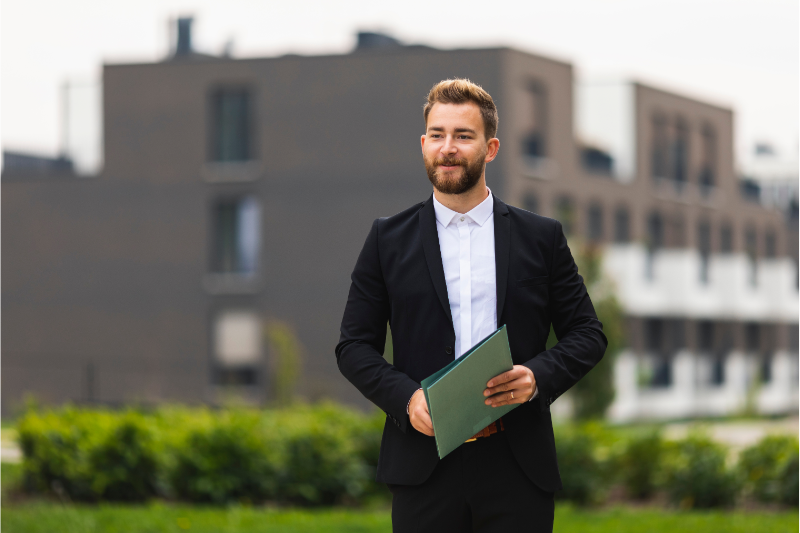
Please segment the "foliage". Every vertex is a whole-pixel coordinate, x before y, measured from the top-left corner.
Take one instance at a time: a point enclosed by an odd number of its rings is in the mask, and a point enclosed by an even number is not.
[[[273,320],[268,322],[265,328],[265,335],[272,352],[273,372],[273,387],[275,400],[278,405],[285,406],[289,405],[294,401],[296,385],[301,372],[303,348],[301,343],[293,329],[288,323]]]
[[[620,474],[621,480],[629,496],[636,499],[646,499],[653,495],[658,486],[661,468],[663,461],[664,443],[658,431],[632,436],[627,442],[620,458]]]
[[[726,466],[726,449],[703,434],[694,434],[681,441],[677,442],[671,452],[669,460],[666,488],[672,501],[684,508],[705,508],[729,506],[733,504],[741,485],[740,478],[736,471]]]
[[[51,492],[79,500],[94,500],[141,501],[155,495],[159,453],[151,429],[142,415],[131,411],[120,413],[82,411],[74,408],[67,408],[61,412],[29,413],[19,423],[19,441],[24,455],[23,470],[23,483],[27,489],[39,492]]]
[[[596,454],[598,447],[596,435],[591,431],[589,426],[576,426],[572,427],[559,427],[556,436],[556,444],[560,475],[562,479],[563,489],[556,493],[556,498],[571,501],[578,504],[586,504],[595,502],[600,499],[604,478],[604,471],[602,463]]]
[[[743,451],[739,460],[739,465],[744,476],[747,491],[760,501],[765,502],[779,502],[793,505],[797,505],[798,499],[798,441],[796,437],[780,436],[767,436],[755,445]]]
[[[614,295],[614,285],[602,272],[602,250],[595,246],[583,245],[577,241],[572,248],[576,263],[592,300],[598,319],[603,325],[603,330],[609,343],[602,360],[571,389],[570,396],[573,402],[574,415],[577,420],[602,419],[615,397],[613,373],[614,360],[623,347],[625,342],[624,321],[624,313],[621,305]],[[551,348],[558,342],[552,327],[547,342],[547,349]]]

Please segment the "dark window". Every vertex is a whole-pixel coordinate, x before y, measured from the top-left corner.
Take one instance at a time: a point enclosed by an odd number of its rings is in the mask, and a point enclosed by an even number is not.
[[[571,198],[567,197],[562,197],[557,200],[556,207],[556,219],[561,222],[565,236],[569,236],[573,234],[575,214],[574,204]]]
[[[740,182],[740,192],[744,200],[753,203],[760,203],[761,189],[758,183],[750,179],[742,179]]]
[[[645,345],[648,352],[655,353],[663,353],[663,331],[664,327],[663,320],[654,318],[645,320]]]
[[[539,209],[539,203],[538,198],[535,194],[531,193],[526,193],[523,198],[523,209],[524,209],[533,213],[538,213]]]
[[[686,348],[686,321],[679,319],[669,319],[666,323],[668,333],[665,340],[668,341],[667,351],[671,354],[675,353]]]
[[[650,214],[647,221],[647,246],[648,252],[645,267],[645,275],[647,279],[652,280],[655,276],[654,268],[655,256],[655,252],[663,246],[664,242],[664,226],[662,217],[659,213],[655,212]]]
[[[733,252],[733,231],[731,225],[726,223],[721,226],[720,231],[720,252],[724,254],[729,254]]]
[[[749,264],[749,282],[751,286],[757,286],[757,237],[755,227],[748,227],[745,231],[745,250]]]
[[[615,211],[614,224],[614,241],[618,243],[626,243],[630,241],[630,217],[629,212],[625,207],[620,207]]]
[[[212,213],[213,221],[213,242],[211,264],[212,271],[218,273],[255,274],[257,265],[260,245],[260,216],[258,204],[254,197],[250,196],[221,199],[214,204]]]
[[[712,385],[719,386],[724,384],[725,378],[725,355],[717,355],[712,359],[711,364],[711,372],[710,381]]]
[[[522,147],[524,155],[532,157],[544,157],[547,155],[546,136],[546,97],[544,88],[541,84],[533,83],[528,88],[526,101],[522,104],[526,107],[521,110],[523,118],[526,124],[524,131]]]
[[[768,230],[765,236],[765,257],[772,259],[776,257],[776,235],[772,230]]]
[[[711,321],[700,321],[697,325],[697,343],[698,351],[705,353],[711,353],[714,348],[714,323]]]
[[[652,374],[650,380],[650,386],[655,387],[666,387],[671,385],[672,381],[672,370],[671,359],[666,352],[665,347],[665,321],[660,319],[647,319],[645,322],[645,345],[652,361]]]
[[[243,89],[222,89],[214,92],[211,97],[212,118],[211,129],[211,160],[221,162],[245,161],[252,158],[251,147],[252,136],[251,113],[251,105],[249,93]]]
[[[772,363],[773,357],[771,353],[767,353],[762,356],[760,362],[760,379],[762,383],[770,383],[772,380]]]
[[[702,284],[708,283],[709,279],[709,268],[711,249],[711,229],[710,224],[706,221],[701,221],[698,225],[698,248],[700,259],[700,269],[699,278]]]
[[[676,124],[675,133],[675,138],[673,143],[672,158],[672,177],[678,190],[682,190],[688,181],[688,164],[689,142],[689,128],[685,121],[679,119]]]
[[[598,204],[593,204],[589,207],[587,219],[587,235],[590,242],[596,243],[602,241],[604,236],[603,217],[603,213],[602,206]]]
[[[666,179],[669,175],[669,140],[667,119],[663,115],[657,114],[652,118],[652,137],[651,160],[651,173],[653,178],[660,179]]]
[[[715,184],[716,154],[716,136],[712,127],[707,125],[703,128],[702,137],[702,160],[700,173],[698,181],[700,191],[703,196],[708,196]]]
[[[747,352],[755,353],[759,351],[761,346],[761,336],[760,325],[757,323],[747,323],[745,326],[745,347]]]
[[[581,150],[581,161],[584,169],[594,174],[609,176],[613,173],[613,158],[609,153],[599,149],[591,147],[583,147]]]

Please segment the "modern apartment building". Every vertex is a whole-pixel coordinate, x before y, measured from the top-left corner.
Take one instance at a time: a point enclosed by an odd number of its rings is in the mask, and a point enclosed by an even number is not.
[[[177,401],[219,403],[232,392],[256,402],[270,399],[274,356],[264,336],[264,325],[273,319],[291,324],[305,348],[300,393],[309,398],[331,397],[366,406],[366,402],[338,372],[333,352],[354,262],[373,218],[393,214],[431,195],[419,149],[424,98],[431,85],[447,77],[468,77],[494,95],[500,114],[501,153],[487,168],[488,185],[503,201],[561,220],[573,240],[592,241],[605,250],[605,270],[615,280],[627,317],[629,342],[616,367],[617,400],[609,413],[614,420],[729,414],[749,406],[763,413],[796,412],[798,354],[797,221],[743,198],[733,168],[732,111],[636,83],[576,84],[570,64],[507,48],[445,50],[403,45],[385,37],[362,33],[357,49],[344,55],[247,59],[218,58],[193,54],[186,46],[164,62],[103,66],[104,167],[97,176],[86,178],[7,162],[2,177],[3,410],[9,413],[29,392],[46,401],[149,402]]]

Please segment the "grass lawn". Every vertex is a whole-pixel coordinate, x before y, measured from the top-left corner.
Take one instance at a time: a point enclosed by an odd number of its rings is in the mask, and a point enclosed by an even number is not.
[[[386,508],[357,510],[336,508],[318,510],[258,508],[239,506],[220,508],[156,502],[144,505],[63,505],[52,501],[36,500],[20,503],[8,503],[4,491],[1,519],[3,533],[185,533],[242,533],[283,532],[289,533],[378,532],[391,532],[390,511]],[[798,531],[798,515],[796,511],[776,513],[756,512],[675,512],[624,508],[588,510],[561,503],[556,510],[555,533],[647,533],[676,532],[777,533]],[[2,468],[2,484],[5,490],[19,476],[19,465],[4,464]]]

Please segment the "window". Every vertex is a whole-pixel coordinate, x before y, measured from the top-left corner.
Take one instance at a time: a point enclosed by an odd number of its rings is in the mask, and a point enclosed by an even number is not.
[[[645,320],[645,345],[650,359],[651,367],[651,373],[649,384],[652,387],[669,387],[672,383],[672,369],[671,360],[668,356],[665,350],[665,343],[664,331],[665,327],[664,320],[653,318]]]
[[[583,147],[580,152],[581,156],[581,160],[583,168],[591,173],[604,176],[611,176],[613,172],[613,158],[607,151],[592,147]]]
[[[259,256],[260,244],[260,210],[256,200],[252,195],[243,197],[220,199],[214,205],[212,214],[213,224],[213,239],[211,263],[212,271],[216,273],[251,275],[256,273]]]
[[[672,147],[672,177],[676,187],[679,191],[683,190],[688,180],[688,163],[689,141],[689,131],[688,124],[682,119],[678,119],[675,130],[675,138]]]
[[[664,179],[668,177],[669,173],[669,145],[668,126],[666,117],[660,114],[655,114],[652,120],[652,136],[651,159],[651,173],[653,178],[658,179]]]
[[[702,157],[700,174],[698,180],[699,189],[702,196],[708,196],[711,192],[715,184],[716,154],[716,136],[714,130],[710,125],[705,125],[702,131]]]
[[[725,380],[725,356],[720,354],[719,354],[712,358],[711,365],[711,370],[710,383],[715,386],[720,386],[724,384]]]
[[[250,96],[247,90],[239,88],[240,89],[220,89],[211,94],[211,142],[210,157],[213,162],[229,162],[246,161],[252,159],[252,129]]]
[[[654,264],[655,260],[655,252],[663,246],[664,238],[664,225],[662,217],[658,212],[654,212],[648,217],[647,224],[647,246],[648,252],[645,267],[646,268],[645,275],[647,279],[652,280],[655,278]]]
[[[556,204],[556,219],[561,222],[565,236],[569,236],[573,234],[575,213],[574,206],[572,199],[568,197],[560,197]]]
[[[526,97],[523,101],[523,107],[520,111],[526,125],[524,131],[522,143],[523,143],[522,149],[523,155],[531,157],[544,157],[547,155],[546,136],[546,96],[544,88],[540,83],[532,83],[527,89]]]
[[[700,321],[697,325],[697,348],[700,353],[712,353],[714,349],[714,322],[710,321]]]
[[[745,326],[745,348],[747,352],[754,353],[759,352],[761,345],[761,336],[760,325],[757,323],[747,323]]]
[[[214,340],[215,372],[213,379],[214,383],[222,385],[252,385],[256,383],[261,359],[261,340],[262,336],[261,323],[257,315],[251,311],[233,310],[227,310],[218,314],[215,320],[213,331]]]
[[[527,193],[523,198],[523,209],[524,209],[533,213],[538,213],[539,209],[539,203],[538,198],[535,194],[531,193]]]
[[[772,363],[773,357],[771,353],[766,353],[761,357],[760,362],[760,368],[759,377],[761,382],[765,384],[772,382]]]
[[[699,279],[702,284],[707,284],[709,281],[709,269],[711,249],[711,227],[708,221],[701,221],[698,225],[698,247],[700,258],[700,266]]]
[[[731,225],[725,222],[720,229],[720,252],[724,254],[731,254],[733,251],[733,231]]]
[[[620,207],[616,209],[614,217],[614,241],[617,243],[626,243],[630,241],[630,218],[629,211],[624,207]]]
[[[757,237],[755,228],[751,226],[746,229],[745,234],[745,252],[747,256],[749,265],[748,278],[749,284],[754,287],[757,285]]]
[[[603,217],[602,205],[594,203],[589,206],[587,221],[587,232],[588,240],[593,243],[598,243],[602,241],[604,236]]]

